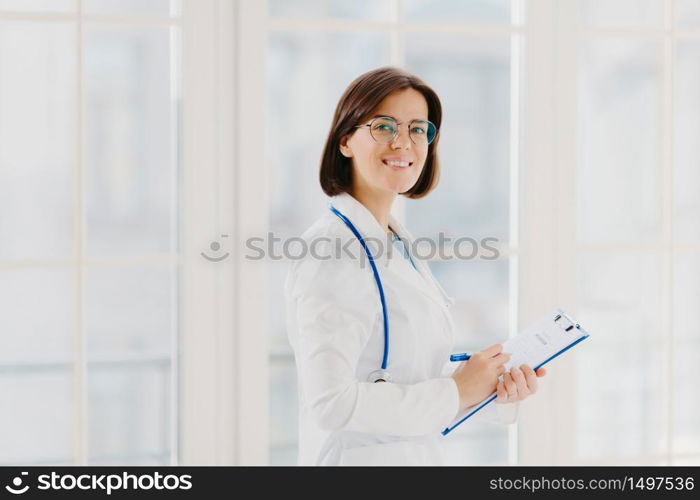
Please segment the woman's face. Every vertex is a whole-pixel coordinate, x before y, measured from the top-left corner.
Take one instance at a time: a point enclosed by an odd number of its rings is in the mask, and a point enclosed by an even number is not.
[[[369,127],[357,128],[351,136],[345,136],[340,143],[341,154],[352,159],[353,177],[353,192],[360,190],[380,195],[390,193],[394,195],[407,191],[416,183],[422,171],[427,156],[428,146],[413,143],[409,136],[408,125],[414,119],[428,120],[428,105],[422,94],[414,89],[410,88],[394,92],[386,97],[363,124],[370,122],[373,116],[379,115],[393,117],[399,124],[399,131],[393,142],[386,144],[375,141],[371,135]],[[408,162],[410,166],[396,166],[387,164],[391,161]]]

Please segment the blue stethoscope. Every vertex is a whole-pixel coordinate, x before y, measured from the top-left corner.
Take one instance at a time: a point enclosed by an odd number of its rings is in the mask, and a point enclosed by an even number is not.
[[[386,370],[387,366],[389,347],[389,327],[388,314],[384,292],[381,280],[372,254],[368,246],[362,236],[349,219],[330,204],[329,209],[339,218],[344,222],[347,227],[351,230],[362,246],[369,260],[378,289],[382,308],[384,333],[384,349],[381,368],[370,373],[369,377],[369,381],[373,383],[378,382],[391,382],[391,374]]]

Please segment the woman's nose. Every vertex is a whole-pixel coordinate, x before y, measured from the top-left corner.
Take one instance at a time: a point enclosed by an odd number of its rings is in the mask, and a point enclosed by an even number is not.
[[[399,127],[399,129],[391,144],[393,148],[399,149],[403,149],[411,146],[411,141],[408,128]]]

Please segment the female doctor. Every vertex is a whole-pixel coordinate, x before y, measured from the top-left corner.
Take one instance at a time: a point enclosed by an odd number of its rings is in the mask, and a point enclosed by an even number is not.
[[[442,111],[438,95],[420,79],[397,68],[385,67],[363,74],[350,84],[338,103],[322,157],[319,181],[324,192],[331,197],[328,211],[302,235],[310,250],[309,258],[294,261],[285,283],[288,333],[297,364],[300,412],[299,433],[299,465],[438,465],[444,462],[440,449],[441,431],[453,423],[458,414],[497,391],[497,403],[488,405],[471,417],[507,424],[515,421],[518,402],[537,391],[537,378],[545,374],[543,367],[536,372],[524,365],[505,372],[504,365],[510,357],[496,343],[457,365],[449,361],[455,334],[449,307],[453,301],[436,281],[426,263],[410,255],[412,236],[389,212],[398,194],[411,198],[425,197],[435,186],[439,176],[437,148]]]

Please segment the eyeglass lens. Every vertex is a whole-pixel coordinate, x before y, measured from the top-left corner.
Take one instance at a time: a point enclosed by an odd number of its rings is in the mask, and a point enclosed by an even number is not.
[[[398,125],[396,121],[389,117],[380,117],[374,119],[370,124],[370,131],[374,139],[379,142],[388,143],[392,141],[398,134]],[[422,120],[413,120],[409,125],[409,136],[415,144],[429,144],[433,141],[436,131],[435,127],[431,122]]]

